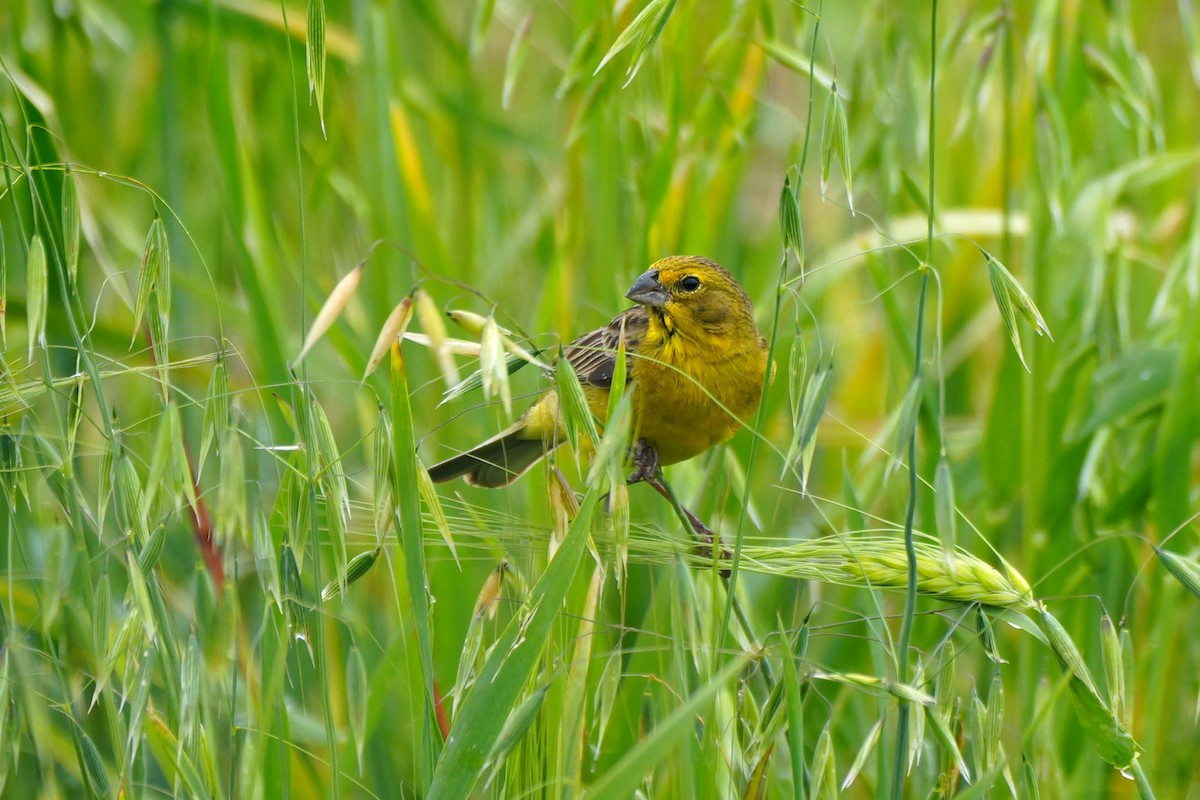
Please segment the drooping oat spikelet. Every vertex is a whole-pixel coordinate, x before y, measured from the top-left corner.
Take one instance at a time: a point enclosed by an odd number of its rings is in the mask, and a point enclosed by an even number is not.
[[[429,345],[434,355],[447,386],[453,386],[460,381],[457,366],[452,356],[453,351],[448,347],[448,336],[442,315],[428,293],[418,288],[413,295],[416,313],[420,321],[422,329],[429,339]]]
[[[374,370],[388,352],[393,341],[405,333],[413,314],[413,305],[411,297],[406,296],[395,307],[385,322],[380,331],[372,350],[362,378],[363,382]]]
[[[340,315],[356,292],[362,276],[363,266],[359,264],[342,278],[334,288],[318,313],[310,327],[301,349],[294,363],[302,361],[312,347],[328,330]]]

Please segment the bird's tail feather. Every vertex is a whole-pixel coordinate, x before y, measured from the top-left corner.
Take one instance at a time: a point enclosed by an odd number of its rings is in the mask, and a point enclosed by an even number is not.
[[[429,469],[429,475],[434,482],[445,482],[464,475],[468,484],[488,488],[495,488],[510,484],[546,455],[547,449],[540,438],[530,438],[523,426],[517,425],[468,451],[440,462]]]

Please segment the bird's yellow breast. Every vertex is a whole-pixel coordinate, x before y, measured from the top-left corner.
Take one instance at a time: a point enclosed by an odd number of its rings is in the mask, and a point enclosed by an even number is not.
[[[653,323],[632,361],[633,408],[635,431],[634,438],[642,438],[656,449],[661,464],[672,464],[689,459],[715,445],[727,441],[756,409],[761,397],[767,357],[762,341],[757,335],[737,348],[726,339],[703,336],[688,338]]]

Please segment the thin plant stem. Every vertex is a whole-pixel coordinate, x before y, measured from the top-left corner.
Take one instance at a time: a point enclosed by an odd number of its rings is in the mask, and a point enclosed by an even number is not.
[[[756,645],[761,643],[746,612],[734,594],[735,585],[732,574],[722,577],[726,584],[728,598],[727,605],[740,624],[746,637]],[[662,493],[685,528],[700,537],[701,533],[692,524],[687,511],[682,505],[670,483],[660,474],[657,480]],[[762,659],[761,663],[769,691],[774,688],[776,681],[773,669],[767,659]],[[708,544],[713,548],[714,559],[720,559],[722,548],[721,542],[714,534],[714,540]],[[718,642],[723,641],[725,630],[723,626]]]
[[[750,495],[760,435],[755,435],[752,439],[747,460],[745,487],[735,535],[733,554],[728,582],[728,594],[718,641],[723,640],[731,615],[735,610],[736,587],[744,535],[744,527],[750,504]],[[809,150],[814,109],[815,75],[815,56],[819,37],[823,0],[818,6],[811,41],[807,116],[800,163],[798,167],[798,187],[803,187],[803,174]],[[783,255],[779,266],[768,351],[767,370],[771,371],[778,342],[779,322],[782,312],[782,304],[787,284],[787,243],[784,242]],[[765,379],[758,408],[754,430],[756,434],[760,433],[765,425],[767,401],[770,385],[770,381]],[[797,257],[803,259],[804,255],[801,251]]]
[[[331,690],[328,669],[321,592],[316,593],[316,619],[311,628],[314,633],[313,649],[322,690],[323,721],[329,747],[330,773],[330,787],[333,799],[340,798],[340,769],[335,722],[333,718]],[[297,171],[297,202],[299,226],[299,249],[301,264],[301,329],[307,329],[307,304],[309,273],[302,152],[297,84],[294,63],[291,54],[292,43],[290,38],[286,38],[290,64],[292,129]],[[303,415],[305,446],[308,454],[305,459],[306,479],[306,499],[311,530],[308,538],[313,546],[313,570],[316,587],[322,585],[315,460],[317,434],[311,408],[306,408]],[[308,362],[303,360],[299,366],[297,404],[317,401],[309,388]],[[280,7],[286,27],[287,23],[286,4],[281,2]]]
[[[927,241],[926,262],[923,266],[918,304],[914,351],[913,382],[920,382],[922,373],[922,347],[925,311],[930,273],[930,260],[934,241],[935,181],[937,26],[937,0],[933,0],[931,7],[930,28],[930,55],[931,59],[929,95],[928,142],[929,172]],[[897,659],[898,681],[907,684],[909,677],[908,653],[917,601],[917,559],[914,541],[914,523],[918,490],[917,435],[920,423],[918,415],[914,420],[908,444],[909,493],[905,517],[904,537],[907,565],[907,579],[904,611],[898,640]],[[911,703],[900,699],[891,797],[895,800],[903,798],[908,744],[908,733]]]
[[[1130,766],[1129,770],[1132,774],[1140,796],[1144,800],[1155,800],[1155,796],[1149,781],[1144,772],[1139,761],[1135,759]]]

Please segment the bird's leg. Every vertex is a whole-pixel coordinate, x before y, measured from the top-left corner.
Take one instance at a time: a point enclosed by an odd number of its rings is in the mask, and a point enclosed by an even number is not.
[[[657,449],[653,446],[647,443],[645,439],[639,438],[634,445],[631,460],[634,471],[626,483],[631,484],[639,482],[653,482],[661,473]]]
[[[632,459],[634,472],[627,483],[645,482],[667,500],[677,512],[681,514],[704,545],[699,551],[702,558],[712,559],[712,545],[719,540],[716,534],[692,512],[680,503],[670,486],[666,484],[658,459],[657,450],[640,437],[633,448]],[[732,559],[732,554],[721,545],[721,558],[727,561]],[[721,569],[721,576],[727,578],[730,573],[728,569]]]

